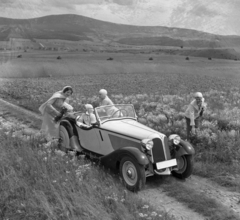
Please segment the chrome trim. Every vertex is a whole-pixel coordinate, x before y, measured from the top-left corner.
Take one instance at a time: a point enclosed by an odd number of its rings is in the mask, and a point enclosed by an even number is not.
[[[155,174],[160,175],[171,175],[170,169],[168,168],[166,168],[166,170],[162,172],[158,172],[157,170],[154,170]]]
[[[132,117],[120,117],[122,118],[117,118],[107,119],[103,121],[101,121],[101,124],[104,124],[105,122],[117,120],[131,119],[132,119],[136,121],[137,121],[137,119]]]
[[[165,136],[162,141],[162,138],[161,140],[163,143],[163,148],[165,159],[166,160],[168,160],[166,153],[166,149],[164,148],[166,148],[164,140],[165,137],[168,138]]]

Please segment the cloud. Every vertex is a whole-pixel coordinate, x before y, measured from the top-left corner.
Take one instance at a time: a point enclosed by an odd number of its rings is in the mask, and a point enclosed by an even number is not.
[[[228,9],[229,3],[219,0],[212,1],[210,2],[206,0],[194,0],[196,1],[188,0],[183,0],[173,9],[169,21],[169,26],[173,26],[178,27],[193,29],[204,31],[212,33],[216,33],[220,34],[225,32],[224,29],[226,25],[227,16],[229,12]]]
[[[103,4],[104,2],[104,0],[70,0],[66,1],[60,0],[45,0],[47,4],[47,1],[51,6],[60,7],[66,7],[66,8],[70,7],[70,8],[74,7],[78,5],[86,5],[97,4],[95,5]]]
[[[106,3],[112,3],[124,6],[134,5],[138,0],[105,0]]]
[[[14,0],[1,0],[0,3],[0,7],[12,5],[13,2],[14,4]]]

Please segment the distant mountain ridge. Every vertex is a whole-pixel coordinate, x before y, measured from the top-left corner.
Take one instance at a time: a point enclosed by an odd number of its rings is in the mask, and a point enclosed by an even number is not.
[[[188,29],[164,27],[162,26],[137,26],[118,24],[97,20],[79,15],[69,14],[62,15],[53,15],[29,19],[13,19],[0,17],[0,41],[8,41],[12,38],[28,39],[34,42],[37,39],[54,39],[74,41],[80,41],[82,40],[95,42],[118,43],[130,45],[150,45],[186,47],[211,48],[215,48],[234,47],[240,45],[240,36],[226,36],[216,35],[204,32]]]

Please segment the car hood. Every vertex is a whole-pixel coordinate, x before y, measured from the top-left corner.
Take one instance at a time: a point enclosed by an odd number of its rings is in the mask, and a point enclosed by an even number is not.
[[[154,136],[163,136],[163,134],[140,123],[134,120],[130,119],[122,119],[120,120],[116,120],[108,121],[102,124],[100,128],[101,129],[108,130],[108,131],[124,135],[131,137],[136,138],[140,140],[147,138],[151,138],[154,134]]]

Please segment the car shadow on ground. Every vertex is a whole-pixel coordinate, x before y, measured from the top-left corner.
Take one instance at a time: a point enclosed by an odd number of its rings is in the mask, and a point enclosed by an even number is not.
[[[155,189],[164,185],[169,184],[174,184],[183,183],[187,181],[186,179],[178,179],[171,175],[155,175],[146,178],[146,182],[145,186],[142,190],[142,191],[150,189]],[[123,180],[122,179],[119,171],[117,170],[113,170],[100,164],[98,160],[90,159],[87,158],[83,156],[78,158],[84,160],[86,164],[91,164],[92,168],[97,167],[103,171],[109,174],[113,179],[115,181],[123,184]],[[192,177],[188,178],[189,179]]]

